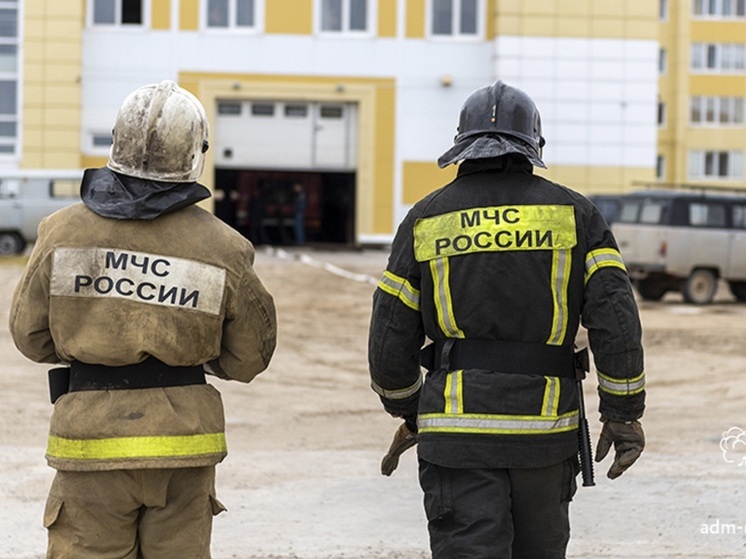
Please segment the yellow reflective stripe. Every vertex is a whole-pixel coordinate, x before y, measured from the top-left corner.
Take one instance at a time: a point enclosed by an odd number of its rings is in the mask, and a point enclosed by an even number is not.
[[[70,439],[50,435],[48,440],[47,455],[51,457],[81,460],[119,459],[140,458],[171,457],[183,457],[223,453],[228,452],[224,433],[207,434],[175,436],[150,436],[122,437],[99,439]]]
[[[645,389],[645,374],[644,372],[637,376],[632,378],[617,378],[609,376],[597,371],[598,383],[601,390],[610,394],[624,396],[628,396],[640,393]]]
[[[418,433],[458,433],[481,434],[530,435],[559,433],[577,429],[578,423],[578,410],[557,416],[528,416],[484,414],[423,414],[418,417]]]
[[[378,288],[385,292],[397,298],[408,307],[416,311],[420,311],[420,291],[413,287],[409,281],[386,270],[378,284]]]
[[[433,293],[438,323],[445,336],[451,338],[464,338],[465,336],[463,332],[457,325],[453,309],[449,281],[449,260],[445,258],[430,260],[430,267],[433,283]]]
[[[463,414],[463,370],[458,370],[447,374],[444,392],[445,406],[445,414]]]
[[[549,376],[545,377],[546,381],[541,414],[543,416],[556,416],[559,407],[560,387],[560,379],[557,377],[552,377]]]
[[[479,252],[571,249],[577,244],[574,207],[569,205],[514,205],[470,208],[417,220],[414,227],[414,247],[416,260],[422,262],[440,258]]]
[[[621,254],[616,249],[610,248],[601,248],[589,252],[586,257],[585,266],[586,270],[585,279],[586,284],[593,274],[600,269],[606,267],[615,267],[621,269],[626,273],[626,269]]]
[[[568,321],[567,293],[568,287],[572,257],[571,250],[553,251],[552,258],[551,285],[552,290],[553,310],[552,328],[550,334],[547,344],[552,345],[562,345],[564,341],[566,333]]]
[[[406,388],[390,390],[384,388],[372,381],[371,382],[371,387],[376,393],[385,398],[395,400],[408,398],[416,393],[422,387],[422,378],[420,375],[414,384]]]

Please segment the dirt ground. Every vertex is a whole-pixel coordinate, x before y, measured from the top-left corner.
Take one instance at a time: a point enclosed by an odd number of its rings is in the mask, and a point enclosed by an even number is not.
[[[384,414],[367,381],[366,348],[371,295],[388,257],[384,251],[297,251],[259,250],[255,267],[277,302],[279,321],[279,346],[270,368],[249,385],[213,380],[224,396],[228,421],[229,457],[218,467],[218,496],[230,510],[215,519],[212,557],[248,559],[421,559],[429,556],[426,529],[416,471],[416,452],[410,451],[390,479],[379,475],[379,461],[398,422]],[[746,426],[746,304],[735,303],[725,288],[720,290],[716,304],[704,307],[687,306],[673,293],[659,303],[641,303],[648,379],[648,409],[643,421],[649,444],[639,463],[613,483],[604,476],[609,461],[597,469],[597,486],[579,489],[571,507],[572,537],[567,557],[579,559],[682,558],[741,558],[746,556],[746,460],[746,434],[739,438]],[[44,366],[30,363],[16,351],[6,329],[10,296],[24,266],[21,258],[0,259],[0,353],[4,360],[0,381],[0,559],[36,559],[44,556],[46,533],[40,524],[46,493],[53,474],[43,460],[50,411]],[[594,382],[586,382],[586,398],[594,443],[599,432]]]

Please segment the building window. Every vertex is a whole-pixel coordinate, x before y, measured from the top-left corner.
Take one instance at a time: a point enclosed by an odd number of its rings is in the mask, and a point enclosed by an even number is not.
[[[746,45],[738,43],[692,43],[691,66],[692,70],[697,70],[705,72],[742,73],[746,70]]]
[[[92,3],[93,10],[92,21],[94,25],[142,25],[144,12],[143,7],[144,0],[94,0]]]
[[[664,127],[666,123],[666,106],[665,102],[660,101],[658,102],[657,121],[658,127]]]
[[[693,0],[692,7],[692,11],[693,15],[699,18],[713,18],[717,19],[738,18],[746,18],[746,0]]]
[[[285,117],[292,118],[305,118],[308,113],[308,105],[304,104],[285,104],[284,111]]]
[[[251,112],[252,116],[266,117],[270,117],[274,116],[275,111],[275,107],[273,103],[251,103]]]
[[[256,11],[256,4],[254,0],[207,0],[207,15],[206,20],[208,29],[252,29],[256,27],[257,16]]]
[[[480,25],[480,0],[431,0],[431,8],[430,12],[431,20],[430,29],[432,36],[450,36],[475,37],[479,35]]]
[[[744,126],[744,97],[712,96],[692,96],[690,104],[690,121],[692,125],[727,126]]]
[[[12,156],[16,154],[18,138],[18,125],[20,108],[19,103],[19,63],[18,50],[19,46],[18,29],[18,4],[16,0],[10,1],[0,1],[0,162],[7,156]]]
[[[662,47],[659,51],[659,74],[664,75],[667,70],[667,50]]]
[[[218,101],[217,106],[218,114],[223,115],[239,116],[242,112],[242,103],[239,101]]]
[[[364,33],[369,31],[369,15],[370,3],[366,0],[321,0],[320,30],[323,32],[336,33]]]
[[[344,114],[344,107],[336,105],[322,105],[320,108],[320,117],[327,119],[339,119],[343,118]]]
[[[659,18],[661,22],[664,22],[668,20],[668,1],[666,0],[660,0],[659,3]]]
[[[688,157],[688,173],[690,179],[739,180],[743,178],[743,151],[720,151],[690,150]]]
[[[91,137],[91,143],[93,148],[98,149],[106,149],[110,148],[113,142],[112,133],[93,133]]]

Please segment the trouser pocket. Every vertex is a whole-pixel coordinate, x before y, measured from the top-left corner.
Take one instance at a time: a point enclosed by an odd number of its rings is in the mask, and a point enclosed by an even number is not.
[[[219,501],[215,495],[212,494],[209,496],[211,508],[213,516],[216,516],[221,513],[227,511],[227,508],[223,504],[223,503]]]
[[[43,522],[43,526],[48,529],[52,527],[58,520],[63,506],[63,500],[50,494],[47,499],[44,512]]]
[[[564,489],[561,496],[561,502],[571,502],[577,490],[577,476],[580,471],[580,466],[578,456],[573,456],[565,460],[563,472],[563,485]]]
[[[453,515],[454,507],[451,475],[449,470],[438,466],[424,460],[420,459],[419,465],[420,469],[420,484],[424,494],[424,506],[427,519],[431,522],[442,520]]]

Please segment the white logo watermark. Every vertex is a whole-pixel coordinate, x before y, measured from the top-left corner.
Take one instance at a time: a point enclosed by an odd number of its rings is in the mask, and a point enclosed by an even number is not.
[[[726,523],[722,522],[717,518],[713,523],[707,524],[702,524],[700,527],[700,533],[707,535],[736,535],[740,534],[742,535],[746,533],[746,526],[734,523]]]
[[[746,468],[746,432],[742,428],[733,426],[724,432],[720,442],[720,447],[722,451],[724,461],[730,464],[736,464],[737,467],[742,467]]]

